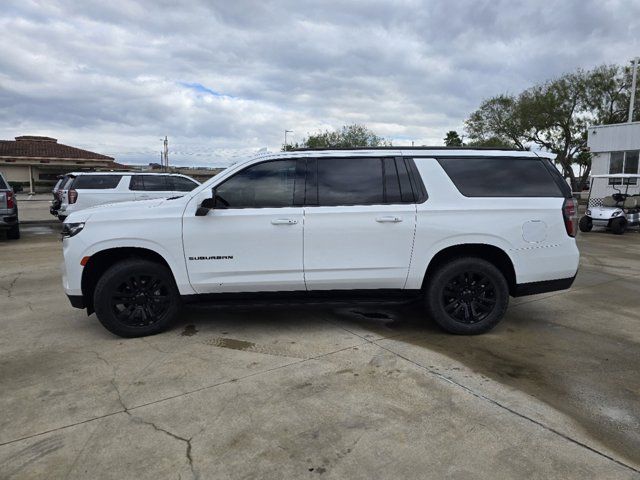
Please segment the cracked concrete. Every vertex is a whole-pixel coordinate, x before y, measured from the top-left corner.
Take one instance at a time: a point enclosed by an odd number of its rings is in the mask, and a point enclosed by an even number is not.
[[[0,288],[6,292],[7,296],[7,298],[11,298],[13,289],[17,281],[22,274],[24,272],[18,272],[18,274],[14,276],[13,280],[11,280],[8,284],[8,286],[4,286],[0,285]]]
[[[109,335],[94,318],[70,307],[62,293],[57,268],[60,258],[58,235],[30,234],[28,226],[21,241],[0,244],[0,321],[0,478],[295,478],[319,476],[330,478],[640,478],[640,345],[640,260],[636,254],[638,237],[632,233],[622,237],[595,233],[580,239],[583,256],[580,274],[573,291],[514,299],[504,323],[489,334],[477,337],[448,336],[423,319],[419,307],[302,307],[186,309],[174,330],[151,338],[123,340]]]

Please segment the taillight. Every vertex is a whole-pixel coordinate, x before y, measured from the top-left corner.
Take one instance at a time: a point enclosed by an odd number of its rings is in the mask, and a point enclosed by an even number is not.
[[[9,209],[13,209],[15,205],[14,195],[12,191],[7,191],[6,196],[6,201],[8,210]]]
[[[573,198],[567,198],[564,202],[562,210],[565,226],[567,233],[570,237],[575,237],[577,232],[577,201]]]
[[[68,191],[68,203],[70,204],[74,204],[77,200],[78,196],[78,192],[77,191],[72,189]]]

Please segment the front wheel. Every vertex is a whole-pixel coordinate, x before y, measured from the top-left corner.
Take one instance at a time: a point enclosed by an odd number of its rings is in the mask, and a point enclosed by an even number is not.
[[[97,317],[105,328],[116,335],[123,337],[138,337],[156,334],[168,328],[177,314],[180,302],[180,296],[170,271],[164,265],[141,259],[129,259],[117,263],[108,269],[99,280],[94,291],[94,305]]]
[[[579,223],[579,228],[581,232],[589,232],[592,230],[593,226],[593,222],[591,218],[585,215],[586,216],[581,217]]]
[[[493,328],[504,316],[508,305],[509,295],[508,285],[504,276],[496,266],[485,260],[473,257],[468,257],[454,260],[440,267],[429,281],[426,291],[427,309],[433,319],[445,330],[451,333],[472,335],[486,332]]]
[[[610,221],[610,228],[613,233],[617,235],[620,235],[625,233],[627,226],[627,220],[624,218],[616,218]]]

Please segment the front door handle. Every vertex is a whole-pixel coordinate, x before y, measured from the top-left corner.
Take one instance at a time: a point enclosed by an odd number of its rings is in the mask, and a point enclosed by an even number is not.
[[[401,217],[393,216],[385,216],[381,217],[377,217],[375,222],[384,223],[397,223],[402,222],[402,218]]]
[[[271,221],[271,224],[276,225],[294,225],[298,223],[298,221],[293,219],[275,219]]]

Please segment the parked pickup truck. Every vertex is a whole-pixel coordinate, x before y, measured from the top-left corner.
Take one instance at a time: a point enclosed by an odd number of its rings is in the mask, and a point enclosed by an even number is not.
[[[7,230],[7,238],[12,239],[20,239],[20,232],[18,218],[18,208],[15,193],[0,172],[0,229]]]

